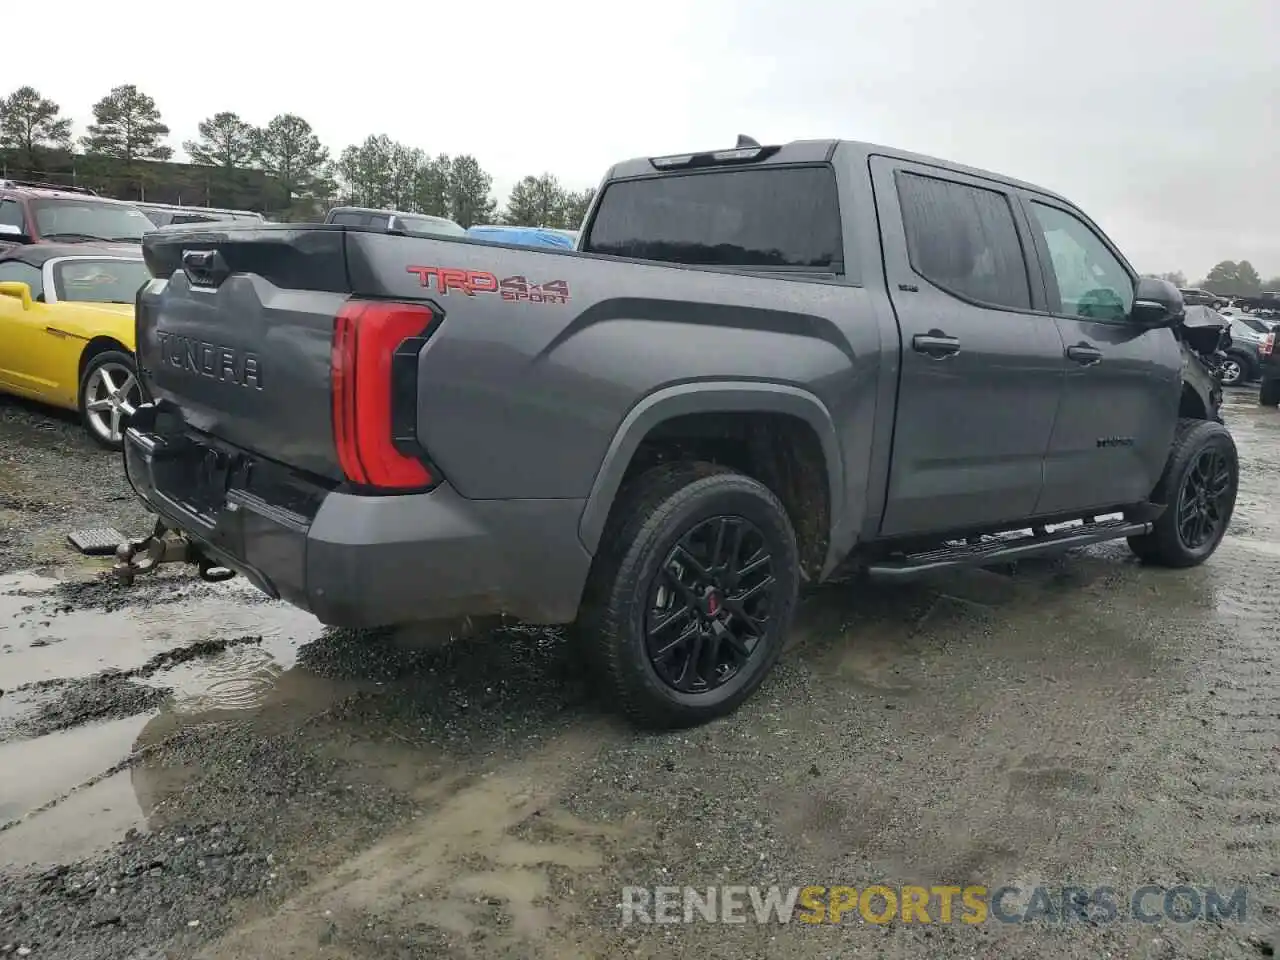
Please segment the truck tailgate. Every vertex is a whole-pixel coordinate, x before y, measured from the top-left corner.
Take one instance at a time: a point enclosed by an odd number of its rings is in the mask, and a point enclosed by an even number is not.
[[[176,403],[188,425],[234,445],[327,478],[341,479],[331,416],[331,352],[335,318],[350,294],[342,229],[253,227],[221,229],[161,231],[148,235],[143,253],[156,279],[139,293],[137,308],[137,358],[143,386],[151,399]]]

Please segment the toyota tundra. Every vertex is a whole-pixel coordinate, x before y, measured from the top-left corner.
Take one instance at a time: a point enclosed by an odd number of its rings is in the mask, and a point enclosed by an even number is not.
[[[757,688],[783,650],[802,584],[852,576],[904,579],[963,564],[984,565],[1123,537],[1143,562],[1183,568],[1204,562],[1224,536],[1236,498],[1237,450],[1219,415],[1220,389],[1185,343],[1183,297],[1170,283],[1141,277],[1097,225],[1067,199],[1023,181],[856,141],[805,141],[766,147],[744,137],[735,148],[623,161],[606,173],[574,251],[389,233],[346,225],[204,225],[148,233],[142,248],[153,279],[138,293],[136,353],[145,400],[126,429],[125,465],[134,489],[159,517],[155,536],[121,546],[122,577],[172,559],[195,563],[209,580],[237,574],[333,625],[365,626],[495,613],[543,624],[570,624],[614,703],[645,726],[688,726],[731,711]]]

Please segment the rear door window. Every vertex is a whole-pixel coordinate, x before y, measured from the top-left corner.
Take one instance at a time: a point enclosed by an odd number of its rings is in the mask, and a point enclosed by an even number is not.
[[[1030,310],[1032,301],[1025,255],[1017,231],[1009,197],[1001,192],[954,181],[900,171],[896,178],[911,267],[919,275],[951,295],[973,303],[1016,310]]]
[[[843,273],[844,265],[837,187],[833,170],[828,166],[778,167],[744,170],[721,170],[614,182],[606,188],[584,244],[585,251],[616,256],[683,264]]]

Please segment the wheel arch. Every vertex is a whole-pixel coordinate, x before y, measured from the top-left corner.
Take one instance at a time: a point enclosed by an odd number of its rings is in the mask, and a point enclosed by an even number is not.
[[[100,335],[92,338],[85,345],[80,354],[77,372],[77,391],[82,382],[89,364],[94,357],[102,353],[114,350],[132,356],[134,352],[118,340],[108,335]]]
[[[1181,396],[1179,405],[1178,418],[1185,419],[1206,420],[1211,418],[1209,414],[1209,405],[1199,391],[1191,384],[1184,381],[1181,388]]]
[[[820,532],[829,545],[830,534],[840,522],[845,488],[843,464],[836,428],[829,411],[820,399],[804,389],[783,384],[746,381],[700,381],[673,385],[651,393],[634,405],[616,430],[595,477],[580,519],[579,538],[590,553],[595,554],[616,497],[642,443],[664,425],[691,415],[763,415],[786,417],[801,421],[811,429],[824,461],[826,492],[826,528]]]

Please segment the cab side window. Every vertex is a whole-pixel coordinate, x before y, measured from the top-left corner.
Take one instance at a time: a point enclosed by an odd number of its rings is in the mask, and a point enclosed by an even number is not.
[[[43,275],[41,270],[29,264],[18,261],[5,261],[0,263],[0,282],[15,281],[27,283],[30,288],[33,299],[42,300],[44,291],[43,286]]]
[[[1056,288],[1061,313],[1086,319],[1116,322],[1128,318],[1134,297],[1134,284],[1130,274],[1092,228],[1077,216],[1056,207],[1032,201],[1030,206],[1034,228],[1040,231],[1051,261],[1050,302],[1052,308]]]
[[[1025,255],[1016,228],[1010,200],[1004,193],[958,182],[900,171],[896,178],[911,267],[914,271],[936,286],[961,299],[983,306],[1020,310],[1031,310],[1030,286]]]
[[[25,218],[22,204],[15,200],[6,198],[0,198],[0,224],[8,225],[17,227],[25,233]]]

